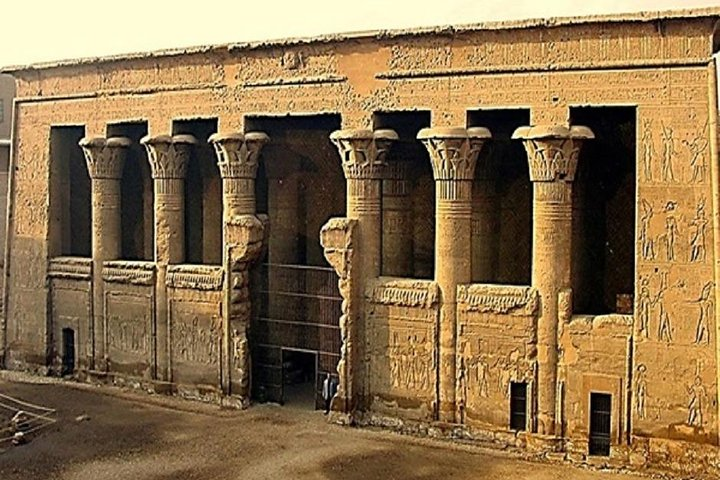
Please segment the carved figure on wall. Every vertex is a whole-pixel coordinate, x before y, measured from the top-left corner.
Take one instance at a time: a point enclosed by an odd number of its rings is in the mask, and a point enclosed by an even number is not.
[[[478,358],[476,365],[476,377],[479,387],[479,393],[481,397],[485,398],[489,398],[489,366],[487,362],[482,358]]]
[[[690,223],[691,232],[690,239],[690,262],[704,262],[706,258],[706,231],[708,224],[705,212],[705,199],[701,198],[697,207],[695,216]]]
[[[464,357],[460,357],[460,361],[457,370],[457,393],[458,391],[457,403],[460,414],[460,422],[464,423],[466,405],[467,393],[466,362]]]
[[[233,351],[233,361],[236,369],[242,368],[247,354],[247,343],[246,336],[241,334],[241,333],[238,329],[234,329],[232,337]]]
[[[392,386],[395,388],[404,388],[412,390],[416,389],[425,390],[430,387],[430,379],[429,375],[430,365],[429,363],[430,353],[427,346],[425,337],[418,339],[418,335],[414,335],[408,334],[405,338],[405,342],[400,342],[399,337],[397,333],[393,333],[393,343],[390,347],[390,356],[389,361],[392,380]]]
[[[643,122],[643,132],[641,140],[643,145],[643,165],[644,179],[648,182],[652,181],[652,160],[655,153],[655,149],[652,134],[652,127],[650,119]]]
[[[697,303],[700,311],[696,328],[696,333],[694,343],[699,344],[703,343],[708,344],[710,343],[710,339],[709,320],[712,314],[713,308],[713,301],[711,296],[714,283],[710,281],[705,284],[698,299],[693,303]]]
[[[640,364],[637,368],[635,387],[636,397],[636,412],[639,419],[646,419],[646,407],[647,387],[646,372],[647,368],[644,364]]]
[[[641,253],[644,260],[655,260],[655,255],[654,240],[650,234],[650,223],[653,216],[653,209],[649,202],[645,199],[641,199],[641,205],[642,209],[641,220],[640,238],[641,244]]]
[[[675,150],[675,142],[673,129],[662,124],[661,134],[663,143],[663,155],[661,158],[661,176],[663,181],[668,182],[675,182],[676,180],[673,170],[673,156],[677,154]]]
[[[655,303],[651,296],[649,286],[649,279],[646,277],[641,277],[641,284],[637,302],[638,302],[639,333],[639,334],[645,338],[649,338],[649,322],[652,306]]]
[[[690,141],[686,140],[682,142],[688,149],[690,153],[690,159],[691,177],[690,182],[697,183],[701,183],[705,181],[707,172],[707,160],[704,154],[709,144],[707,137],[707,132],[708,124],[707,121],[702,131]]]
[[[688,396],[689,394],[688,405],[688,414],[687,425],[691,426],[702,427],[703,425],[703,410],[704,404],[708,399],[706,390],[702,383],[702,378],[697,374],[693,384],[687,388]]]
[[[674,213],[677,208],[677,203],[671,201],[666,203],[665,210],[666,215],[665,224],[665,231],[662,237],[664,241],[666,250],[666,260],[669,262],[675,260],[675,246],[676,240],[680,232],[679,231],[677,220],[675,217]]]
[[[664,303],[664,294],[668,287],[667,284],[667,272],[663,272],[661,275],[661,283],[657,298],[657,302],[659,306],[659,316],[658,339],[661,341],[665,341],[668,343],[672,342],[672,331],[671,320]]]

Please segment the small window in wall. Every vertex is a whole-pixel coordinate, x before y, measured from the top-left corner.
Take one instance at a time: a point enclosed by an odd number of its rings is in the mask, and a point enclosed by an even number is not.
[[[79,142],[85,135],[85,126],[57,126],[50,129],[50,210],[51,214],[49,252],[51,256],[70,256],[91,257],[91,186],[84,155]]]
[[[609,456],[610,452],[611,418],[611,395],[603,393],[596,393],[592,392],[590,396],[590,410],[589,455]]]
[[[121,220],[122,242],[122,259],[129,260],[153,260],[153,234],[154,230],[153,219],[153,183],[149,164],[145,150],[140,143],[140,139],[148,133],[147,122],[133,122],[107,125],[107,137],[121,136],[129,138],[132,142],[128,150],[121,181]]]
[[[510,429],[515,430],[522,431],[526,430],[527,412],[527,384],[524,382],[512,382],[510,386]]]
[[[472,282],[524,285],[530,285],[532,257],[532,210],[533,188],[530,180],[527,156],[522,142],[510,138],[517,127],[530,125],[530,109],[484,109],[469,111],[467,115],[467,127],[485,127],[491,131],[492,138],[484,147],[478,159],[473,186],[472,267]]]
[[[383,112],[375,113],[373,119],[375,129],[393,129],[400,138],[393,146],[389,161],[392,173],[397,165],[402,165],[407,183],[407,190],[402,193],[402,187],[397,186],[397,180],[389,179],[383,181],[382,218],[382,258],[381,269],[382,275],[412,278],[433,278],[435,258],[435,185],[429,153],[417,138],[418,131],[431,125],[431,113],[427,111],[414,111],[410,112]]]
[[[187,169],[185,185],[185,229],[186,263],[197,264],[220,264],[222,255],[222,184],[215,153],[208,141],[209,136],[217,132],[218,124],[217,119],[174,120],[172,135],[187,134],[195,136],[198,142]]]

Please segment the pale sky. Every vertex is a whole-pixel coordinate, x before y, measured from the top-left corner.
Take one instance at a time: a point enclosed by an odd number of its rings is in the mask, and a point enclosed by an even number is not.
[[[387,29],[472,23],[499,20],[629,12],[715,6],[720,6],[720,0],[357,0],[126,0],[112,2],[94,0],[4,0],[0,12],[0,66],[82,57],[107,55],[200,45],[249,41],[377,29]]]

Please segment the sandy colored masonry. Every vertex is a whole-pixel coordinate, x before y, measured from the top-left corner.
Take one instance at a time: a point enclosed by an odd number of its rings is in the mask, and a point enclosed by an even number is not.
[[[332,403],[332,420],[441,435],[456,435],[578,457],[603,455],[620,464],[666,466],[690,473],[717,469],[720,455],[717,322],[720,267],[720,173],[718,169],[717,28],[719,9],[499,23],[453,28],[367,33],[177,50],[6,68],[16,79],[1,343],[3,366],[139,386],[244,407],[263,401],[285,401],[297,379],[310,382],[320,407],[323,380],[329,373],[339,385]]]

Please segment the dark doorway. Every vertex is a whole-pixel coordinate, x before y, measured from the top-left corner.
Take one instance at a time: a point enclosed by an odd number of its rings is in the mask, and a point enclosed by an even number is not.
[[[61,375],[64,376],[73,374],[75,370],[75,333],[73,329],[67,328],[62,329],[62,364]]]
[[[590,422],[589,445],[589,455],[609,456],[610,452],[611,413],[611,395],[602,393],[591,393],[590,402]]]
[[[517,430],[522,431],[526,430],[527,406],[527,384],[524,382],[511,382],[510,401],[510,428],[513,430]]]
[[[313,352],[309,352],[283,349],[282,354],[283,404],[306,409],[316,409],[318,406],[318,397],[317,386],[318,382],[317,373],[317,354]]]

